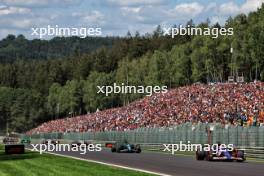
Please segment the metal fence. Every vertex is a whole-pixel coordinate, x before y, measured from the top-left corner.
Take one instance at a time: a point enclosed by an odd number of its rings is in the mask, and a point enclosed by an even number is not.
[[[34,140],[53,139],[59,139],[67,141],[78,140],[84,140],[107,141],[121,141],[125,139],[131,142],[136,143],[166,144],[176,144],[181,142],[186,144],[189,142],[195,144],[205,144],[210,140],[211,143],[215,143],[219,142],[227,144],[233,144],[240,147],[264,147],[264,126],[260,127],[251,126],[251,127],[232,126],[224,127],[219,124],[199,124],[193,125],[189,123],[185,123],[187,124],[178,125],[174,127],[160,128],[141,128],[136,130],[128,131],[119,131],[97,132],[73,133],[49,133],[35,134],[31,136],[33,142]]]

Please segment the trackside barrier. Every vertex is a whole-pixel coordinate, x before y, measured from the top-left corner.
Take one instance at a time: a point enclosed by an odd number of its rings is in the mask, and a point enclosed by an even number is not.
[[[240,147],[241,149],[245,149],[245,150],[247,157],[256,158],[264,159],[264,147],[254,147],[248,148],[246,147],[242,148],[244,147]]]
[[[232,144],[236,147],[245,148],[247,153],[253,156],[264,158],[264,154],[262,153],[264,150],[264,126],[259,127],[253,126],[248,127],[234,126],[224,126],[220,124],[215,123],[209,124],[202,124],[204,123],[196,124],[187,123],[171,127],[155,128],[140,128],[135,130],[125,131],[118,131],[96,132],[72,133],[48,133],[34,134],[31,136],[32,142],[39,142],[44,139],[59,139],[67,142],[79,140],[106,141],[122,141],[125,139],[132,143],[148,144],[148,147],[155,149],[162,144],[178,144],[181,142],[187,144],[189,140],[191,144],[203,144],[208,143],[209,137],[212,144],[213,143],[218,143],[219,142],[227,144]],[[207,132],[211,130],[210,134]]]
[[[4,136],[0,136],[0,144],[4,143],[3,142]]]

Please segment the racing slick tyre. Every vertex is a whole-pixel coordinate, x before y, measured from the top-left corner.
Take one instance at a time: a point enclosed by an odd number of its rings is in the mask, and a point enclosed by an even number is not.
[[[238,151],[237,153],[237,157],[239,157],[243,159],[244,160],[237,160],[237,162],[244,162],[246,159],[243,151]]]
[[[122,148],[123,150],[122,145],[117,144],[115,145],[116,151],[117,153],[121,153]]]
[[[137,144],[135,147],[136,154],[137,153],[141,153],[141,150],[140,145]]]
[[[203,151],[197,151],[196,154],[196,160],[204,160],[206,155],[205,156],[205,152]]]
[[[211,152],[205,152],[205,159],[208,161],[212,161],[213,159],[210,153]]]
[[[111,150],[111,152],[117,152],[116,148],[114,147],[112,147]]]

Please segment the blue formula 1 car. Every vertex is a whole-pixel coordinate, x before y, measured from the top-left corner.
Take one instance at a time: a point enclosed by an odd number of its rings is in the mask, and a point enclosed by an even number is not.
[[[204,159],[208,161],[233,161],[242,162],[246,160],[246,159],[245,155],[244,150],[235,149],[235,148],[231,151],[230,151],[226,149],[222,149],[218,151],[204,151],[202,150],[196,151],[196,159],[199,160],[204,160]]]

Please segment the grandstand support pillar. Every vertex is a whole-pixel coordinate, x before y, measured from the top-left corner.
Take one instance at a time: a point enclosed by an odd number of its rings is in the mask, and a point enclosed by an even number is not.
[[[229,137],[229,130],[230,128],[228,126],[227,131],[227,143],[228,145],[230,140]]]
[[[240,129],[236,128],[236,139],[237,137],[236,142],[236,146],[238,146],[239,142],[239,130]]]
[[[208,135],[207,134],[208,138],[208,144],[210,144],[211,145],[213,141],[212,138],[214,129],[212,127],[212,130],[210,126],[208,129],[207,127],[207,131]]]
[[[253,127],[255,128],[255,132],[256,136],[255,134],[256,138],[256,142],[255,146],[258,147],[262,147],[260,146],[259,137],[259,128],[257,127]]]

